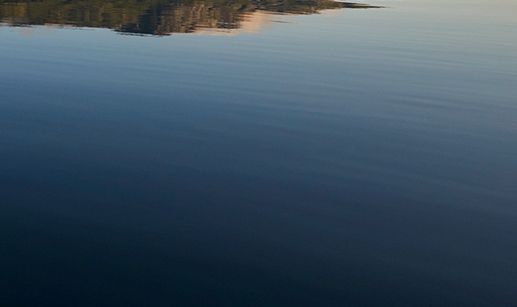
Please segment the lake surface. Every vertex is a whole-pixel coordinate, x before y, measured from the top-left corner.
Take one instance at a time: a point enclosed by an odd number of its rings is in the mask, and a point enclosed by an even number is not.
[[[517,1],[454,0],[374,1],[370,3],[338,3],[324,0],[277,2],[246,1],[75,1],[0,1],[0,306],[500,306],[517,307]]]

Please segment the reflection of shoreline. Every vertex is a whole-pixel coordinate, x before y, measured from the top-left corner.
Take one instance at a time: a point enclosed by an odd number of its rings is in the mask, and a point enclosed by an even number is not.
[[[202,28],[194,33],[204,35],[225,36],[234,36],[243,33],[252,34],[259,33],[259,31],[268,25],[277,22],[272,14],[267,12],[261,11],[256,11],[245,15],[239,23],[239,27],[232,29],[206,28]]]
[[[17,26],[29,26],[33,25],[52,26],[65,26],[87,28],[108,28],[122,33],[142,35],[169,35],[173,33],[206,33],[218,35],[234,35],[238,33],[256,33],[266,24],[273,22],[271,14],[314,14],[324,10],[347,8],[378,8],[361,4],[323,0],[282,1],[268,2],[253,0],[213,1],[179,2],[181,0],[127,0],[123,5],[104,0],[41,0],[37,1],[11,1],[0,3],[0,25]]]

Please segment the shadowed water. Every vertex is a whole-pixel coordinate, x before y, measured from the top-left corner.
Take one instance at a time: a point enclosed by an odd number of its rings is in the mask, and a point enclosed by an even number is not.
[[[250,0],[230,1],[180,1],[174,0],[148,1],[138,1],[132,0],[120,2],[87,0],[71,1],[55,0],[33,1],[8,1],[0,1],[0,15],[4,23],[14,26],[45,25],[106,28],[110,28],[123,33],[159,35],[169,35],[173,33],[192,33],[197,32],[201,29],[238,29],[246,25],[253,13],[262,12],[284,14],[313,14],[324,10],[346,8],[381,8],[358,3],[338,2],[330,0],[286,1],[254,1]]]
[[[134,2],[76,1],[2,2],[0,9],[0,180],[0,305],[16,306],[515,306],[517,281],[517,100],[517,27],[515,2],[498,0],[488,7],[483,1],[414,1],[379,1],[363,11],[363,5],[328,2]],[[123,32],[148,35],[119,35]]]

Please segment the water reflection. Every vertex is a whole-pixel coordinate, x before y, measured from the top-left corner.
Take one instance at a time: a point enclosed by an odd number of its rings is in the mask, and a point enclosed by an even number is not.
[[[356,8],[375,8],[375,6],[346,2],[337,2],[330,0],[280,0],[272,1],[250,0],[203,0],[199,1],[165,0],[128,0],[115,2],[106,0],[48,0],[14,1],[0,1],[0,17],[3,24],[14,26],[45,25],[62,25],[84,27],[109,28],[124,33],[159,35],[169,35],[173,33],[191,33],[204,29],[219,29],[224,30],[241,29],[245,23],[260,22],[264,19],[253,15],[263,16],[260,12],[287,14],[313,14],[325,9]]]

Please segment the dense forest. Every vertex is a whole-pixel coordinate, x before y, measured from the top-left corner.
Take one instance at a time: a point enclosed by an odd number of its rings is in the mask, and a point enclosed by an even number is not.
[[[354,8],[372,8],[373,6],[355,3],[337,2],[330,0],[110,0],[42,0],[22,1],[0,0],[0,18],[2,23],[14,26],[43,25],[64,25],[82,27],[97,27],[108,28],[127,33],[161,35],[168,35],[172,33],[190,33],[202,28],[217,28],[228,29],[239,28],[239,24],[247,14],[260,10],[283,14],[313,14],[325,9]]]

